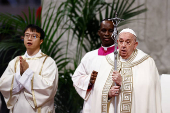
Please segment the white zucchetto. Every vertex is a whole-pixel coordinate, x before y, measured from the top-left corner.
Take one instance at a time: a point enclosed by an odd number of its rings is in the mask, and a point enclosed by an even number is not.
[[[119,35],[124,32],[128,32],[132,34],[137,37],[136,33],[131,29],[130,28],[126,28],[122,30],[119,34]]]

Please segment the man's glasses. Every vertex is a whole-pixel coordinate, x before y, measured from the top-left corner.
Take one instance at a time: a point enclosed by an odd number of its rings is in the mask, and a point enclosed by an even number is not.
[[[32,34],[26,33],[24,36],[24,38],[29,39],[29,38],[34,39],[39,38],[41,37],[36,34]]]

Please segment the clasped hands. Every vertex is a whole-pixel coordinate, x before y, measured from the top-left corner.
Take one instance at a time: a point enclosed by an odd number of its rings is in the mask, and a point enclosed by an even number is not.
[[[22,75],[29,67],[28,62],[27,64],[26,60],[24,60],[20,55],[20,73],[21,77]]]
[[[112,80],[118,85],[116,86],[112,86],[110,89],[108,94],[108,98],[111,98],[115,96],[118,96],[120,91],[120,87],[122,83],[122,78],[119,72],[115,71],[114,71],[112,75]]]

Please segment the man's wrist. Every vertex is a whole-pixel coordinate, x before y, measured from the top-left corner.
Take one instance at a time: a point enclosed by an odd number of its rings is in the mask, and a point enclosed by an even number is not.
[[[92,83],[89,83],[87,91],[90,91],[92,89],[93,85]]]

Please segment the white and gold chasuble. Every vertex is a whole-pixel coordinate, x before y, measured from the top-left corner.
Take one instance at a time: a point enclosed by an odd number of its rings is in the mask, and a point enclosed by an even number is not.
[[[159,76],[154,60],[146,54],[140,50],[138,49],[139,50],[135,50],[133,54],[126,61],[120,59],[122,58],[118,57],[117,68],[120,73],[121,73],[122,79],[122,83],[117,101],[117,113],[161,113],[161,92],[160,87]],[[108,55],[107,54],[106,58],[103,58],[99,72],[93,89],[91,93],[91,109],[90,113],[114,113],[114,97],[112,97],[109,101],[108,98],[108,93],[111,87],[114,83],[112,80],[112,74],[114,70],[114,54],[112,53]]]
[[[21,56],[26,60],[29,65],[29,69],[33,71],[33,76],[30,78],[32,78],[29,82],[31,86],[31,91],[30,91],[25,88],[21,89],[18,93],[13,93],[14,80],[16,73],[19,72],[20,74],[20,65],[19,56],[13,59],[8,65],[8,66],[0,79],[0,90],[4,97],[7,104],[8,109],[10,109],[10,113],[55,113],[54,104],[54,97],[56,93],[58,84],[58,70],[55,61],[50,57],[41,52],[39,52],[35,57],[31,58],[26,58],[24,54],[24,56]]]

